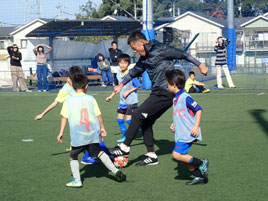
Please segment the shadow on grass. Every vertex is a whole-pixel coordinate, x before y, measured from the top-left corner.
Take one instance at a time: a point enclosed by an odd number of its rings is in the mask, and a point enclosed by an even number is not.
[[[93,177],[97,178],[106,177],[112,180],[117,181],[115,177],[113,175],[109,174],[109,172],[105,166],[101,163],[99,164],[87,165],[81,168],[80,170],[81,176],[81,180],[84,181],[84,179]]]
[[[62,152],[51,154],[53,156],[61,155],[62,154],[66,154],[70,152],[68,151],[64,151],[66,152]]]
[[[250,110],[249,112],[256,120],[258,124],[259,122],[259,124],[264,132],[266,133],[266,134],[268,138],[268,121],[264,118],[263,114],[267,112],[267,110],[261,109],[257,109],[255,110]]]
[[[174,169],[177,170],[178,174],[175,178],[175,179],[182,180],[191,180],[192,178],[190,173],[187,167],[181,162],[175,161],[175,160],[173,161],[177,162],[177,167]]]

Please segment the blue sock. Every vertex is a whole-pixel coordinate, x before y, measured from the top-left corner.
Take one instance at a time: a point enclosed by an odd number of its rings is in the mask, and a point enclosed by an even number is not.
[[[126,131],[126,126],[124,122],[124,119],[117,119],[118,125],[119,123],[119,127],[120,129],[122,134],[124,135]]]
[[[82,159],[87,159],[89,157],[89,153],[86,149],[84,155],[85,156],[81,159],[84,160]]]
[[[126,121],[126,122],[129,126],[131,122],[131,119],[127,120]]]
[[[105,151],[106,147],[104,140],[103,142],[102,140],[99,144],[101,148],[102,151]]]
[[[192,164],[193,160],[193,159],[192,157],[189,163],[190,164]]]

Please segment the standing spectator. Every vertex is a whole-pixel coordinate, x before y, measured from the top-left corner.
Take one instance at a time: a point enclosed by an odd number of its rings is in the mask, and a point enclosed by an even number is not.
[[[217,69],[217,86],[219,89],[223,89],[225,87],[222,85],[221,70],[223,70],[226,76],[227,81],[229,86],[229,88],[235,88],[236,86],[234,85],[231,77],[229,71],[227,64],[226,53],[226,48],[230,42],[231,41],[221,36],[219,37],[218,37],[216,42],[217,44],[214,49],[216,53],[216,60],[215,64]]]
[[[21,90],[22,91],[32,92],[30,91],[32,90],[28,90],[24,79],[24,75],[21,64],[22,56],[21,52],[19,52],[19,49],[17,45],[15,44],[12,45],[14,46],[9,46],[7,49],[8,52],[10,56],[10,61],[11,67],[10,65],[11,71],[11,76],[13,84],[13,91],[17,92]],[[18,87],[18,83],[19,81],[19,85]]]
[[[104,87],[108,87],[106,86],[110,84],[113,85],[113,79],[112,75],[110,71],[110,65],[108,61],[102,54],[98,54],[98,57],[97,55],[98,60],[97,64],[98,66],[101,71],[102,81],[102,85],[100,86]]]
[[[116,41],[112,41],[111,45],[112,47],[113,48],[109,48],[110,57],[111,61],[111,73],[113,74],[114,82],[115,85],[118,85],[118,81],[116,77],[116,75],[120,70],[118,63],[118,55],[119,57],[122,53],[122,52],[119,48],[118,50],[118,45]]]
[[[36,56],[37,68],[37,74],[38,90],[39,92],[43,91],[47,91],[48,89],[47,75],[48,71],[46,63],[46,56],[52,49],[51,47],[45,44],[39,44],[34,47],[33,51]],[[45,47],[47,48],[46,52],[44,48]]]

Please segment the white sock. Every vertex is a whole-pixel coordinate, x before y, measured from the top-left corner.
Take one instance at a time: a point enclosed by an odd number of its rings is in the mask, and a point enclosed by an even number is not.
[[[104,151],[99,157],[102,162],[107,168],[109,170],[114,174],[116,174],[116,173],[118,170],[113,163],[109,157]]]
[[[71,157],[70,161],[70,165],[73,177],[76,182],[81,180],[80,176],[79,167],[79,163],[77,159],[72,159]]]
[[[152,153],[149,153],[145,154],[145,155],[155,159],[157,158],[157,156],[154,152],[154,154]]]
[[[118,144],[118,145],[122,151],[127,152],[127,154],[130,150],[130,147],[127,146],[122,143],[120,144]]]

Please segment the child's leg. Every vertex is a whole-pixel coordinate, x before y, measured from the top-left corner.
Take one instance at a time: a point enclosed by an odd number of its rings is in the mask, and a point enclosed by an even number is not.
[[[117,120],[121,133],[124,135],[126,131],[126,126],[124,120],[124,114],[120,113],[118,113]]]
[[[79,154],[70,154],[70,165],[73,177],[75,182],[81,181],[79,168],[78,155]]]
[[[199,169],[198,168],[199,166],[203,164],[203,162],[199,159],[195,158],[190,155],[186,154],[181,154],[174,151],[173,151],[172,155],[174,159],[179,161],[183,162],[188,169],[195,177],[199,177],[203,178],[203,176]]]
[[[131,115],[126,115],[125,118],[127,124],[130,125],[131,121]]]

